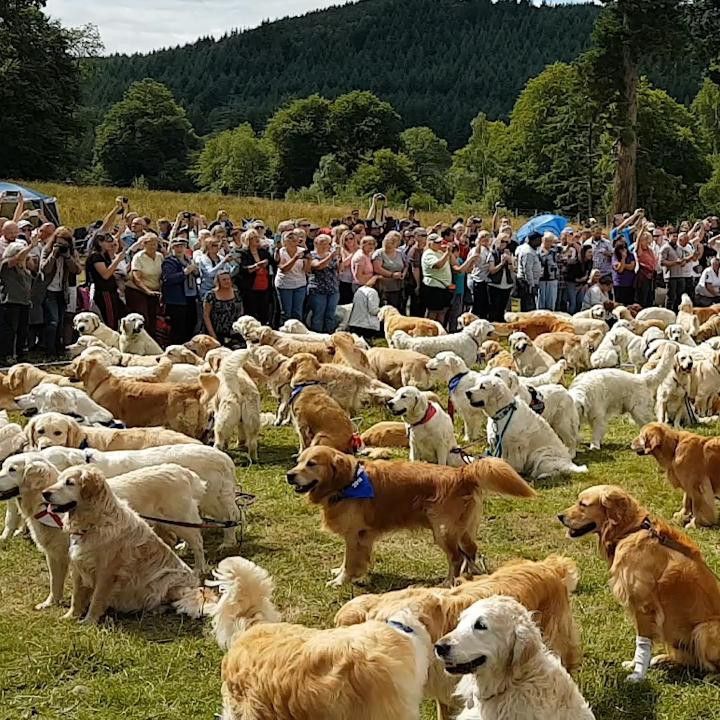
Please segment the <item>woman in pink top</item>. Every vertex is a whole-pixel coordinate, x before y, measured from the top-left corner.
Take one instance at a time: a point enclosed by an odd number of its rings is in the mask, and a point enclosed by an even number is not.
[[[351,265],[353,280],[353,291],[355,291],[360,287],[365,286],[375,274],[371,257],[376,248],[376,242],[374,238],[370,236],[365,236],[361,241],[359,250],[355,252],[352,258]]]

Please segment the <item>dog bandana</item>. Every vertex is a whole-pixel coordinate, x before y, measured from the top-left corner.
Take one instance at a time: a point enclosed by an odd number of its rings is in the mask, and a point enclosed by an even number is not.
[[[387,623],[390,626],[397,629],[406,634],[414,634],[415,631],[410,627],[398,621],[394,620],[388,620]]]
[[[297,397],[299,395],[308,387],[316,386],[321,383],[315,382],[310,382],[308,383],[300,384],[292,389],[289,401],[291,405]]]
[[[43,525],[53,528],[60,529],[64,529],[63,520],[61,516],[48,508],[41,511],[34,515],[33,518],[39,521]]]
[[[450,395],[456,391],[462,379],[470,373],[466,372],[457,375],[450,379],[448,383],[448,388]],[[448,413],[453,421],[455,417],[455,405],[451,397],[449,397],[448,402]]]
[[[349,499],[375,499],[375,493],[373,484],[363,465],[359,463],[356,473],[356,477],[353,483],[343,489],[336,497],[337,501]]]
[[[533,387],[528,387],[528,389],[531,399],[529,406],[536,414],[541,415],[544,411],[546,406],[545,405],[543,397],[538,390]]]
[[[418,422],[410,426],[415,427],[421,426],[427,423],[437,414],[437,410],[434,405],[430,403],[426,412],[422,419]]]

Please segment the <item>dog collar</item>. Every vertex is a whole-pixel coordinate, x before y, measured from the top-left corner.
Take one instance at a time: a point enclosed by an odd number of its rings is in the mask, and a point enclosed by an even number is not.
[[[411,627],[405,624],[395,620],[387,620],[387,625],[397,629],[406,634],[414,634],[415,632]]]
[[[123,423],[114,419],[110,421],[100,422],[99,424],[106,428],[113,429],[127,429],[127,426]]]
[[[292,388],[289,402],[291,405],[294,401],[306,388],[319,385],[321,384],[318,382],[308,382],[296,386]]]
[[[88,442],[87,438],[84,438],[81,442],[79,446],[79,449],[84,450],[86,450],[90,448],[89,442]]]
[[[437,414],[437,410],[433,404],[429,402],[428,408],[425,414],[422,419],[418,422],[410,425],[413,428],[418,427],[423,425],[427,423]]]
[[[61,516],[47,508],[33,515],[33,519],[38,520],[42,525],[53,528],[62,529],[65,527]]]
[[[343,500],[375,499],[375,493],[373,484],[363,464],[358,464],[355,477],[352,483],[341,490],[333,499],[334,502],[339,502]]]
[[[500,409],[496,415],[492,416],[492,420],[496,423],[500,421],[510,414],[516,410],[517,406],[516,402],[513,400],[510,404]]]
[[[93,460],[92,452],[90,448],[85,448],[84,451],[85,462],[86,464],[90,464],[94,461]]]
[[[545,407],[544,399],[542,395],[538,390],[533,387],[527,387],[530,394],[531,401],[528,406],[537,414],[541,416],[544,411],[546,406]]]
[[[470,372],[464,372],[456,375],[449,380],[448,384],[448,388],[450,393],[455,392],[463,378],[467,376]]]

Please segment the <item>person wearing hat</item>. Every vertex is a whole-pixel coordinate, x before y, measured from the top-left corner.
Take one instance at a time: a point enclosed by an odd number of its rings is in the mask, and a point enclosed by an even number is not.
[[[431,233],[427,239],[428,247],[424,250],[421,260],[424,290],[427,309],[427,317],[443,324],[452,299],[452,292],[455,288],[452,283],[451,249],[449,244],[443,242],[443,238],[438,233]]]
[[[188,257],[188,239],[177,236],[170,241],[170,253],[161,263],[162,296],[170,326],[169,344],[173,345],[182,344],[187,341],[193,336],[197,319],[197,301],[198,291],[197,280],[199,273],[197,266]]]
[[[13,356],[19,362],[24,362],[28,336],[29,315],[31,303],[32,275],[25,265],[28,257],[38,241],[32,237],[28,243],[16,239],[8,245],[0,262],[0,362],[4,366],[11,365]]]

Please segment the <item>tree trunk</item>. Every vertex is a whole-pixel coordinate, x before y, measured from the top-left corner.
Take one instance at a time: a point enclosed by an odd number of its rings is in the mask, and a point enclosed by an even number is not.
[[[637,154],[638,150],[637,131],[639,73],[637,65],[632,59],[630,48],[624,47],[624,76],[626,113],[626,124],[619,136],[616,147],[616,162],[613,192],[613,205],[615,213],[632,212],[637,208]]]

